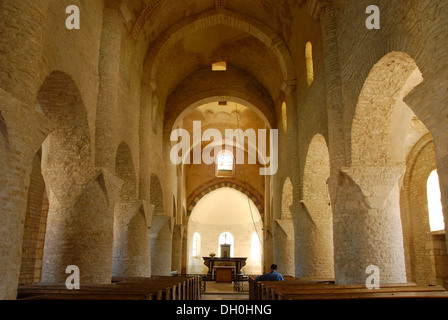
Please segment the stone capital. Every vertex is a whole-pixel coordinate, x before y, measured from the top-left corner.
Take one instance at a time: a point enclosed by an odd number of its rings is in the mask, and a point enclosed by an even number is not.
[[[151,204],[147,201],[146,200],[142,200],[142,202],[145,218],[146,222],[146,226],[149,228],[151,228],[152,223],[152,219],[155,208],[155,206]]]
[[[120,212],[119,217],[120,217],[118,221],[121,225],[129,225],[131,221],[139,212],[143,205],[142,200],[134,199],[133,200],[129,200],[123,201],[118,202],[115,207],[115,212],[119,211]],[[115,219],[117,219],[117,215],[115,215]],[[145,220],[146,222],[146,218],[145,216]]]
[[[14,154],[20,154],[21,157],[29,159],[30,164],[32,159],[41,146],[44,141],[54,128],[54,126],[48,118],[34,110],[34,107],[25,104],[18,100],[2,89],[0,87],[0,116],[4,119],[7,129],[9,149],[15,151]]]
[[[342,167],[341,172],[355,183],[360,189],[366,198],[367,203],[371,209],[380,209],[384,208],[386,200],[394,187],[405,172],[406,169],[405,164],[396,164],[398,165],[382,166],[360,166]]]
[[[294,230],[293,221],[290,219],[275,219],[273,225],[273,232],[275,235],[278,230],[284,231],[283,232],[288,238],[289,239],[293,240],[294,238]]]
[[[172,233],[173,225],[173,221],[172,217],[165,215],[157,215],[153,216],[151,227],[151,233],[156,235],[157,234],[161,231],[163,227],[164,227],[169,223],[170,230]]]
[[[285,81],[282,83],[281,90],[284,92],[285,96],[288,96],[292,94],[296,89],[296,80],[288,80],[290,81]]]
[[[91,182],[97,179],[102,187],[107,199],[109,207],[113,207],[122,187],[123,180],[103,168],[90,166],[86,167],[80,167],[72,168],[67,173],[67,168],[58,166],[59,167],[48,167],[42,170],[42,174],[45,180],[47,186],[58,200],[61,203],[68,207],[73,206]]]

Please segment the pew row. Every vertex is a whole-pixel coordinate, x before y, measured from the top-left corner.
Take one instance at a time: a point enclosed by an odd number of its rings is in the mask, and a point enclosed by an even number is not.
[[[200,288],[200,277],[196,276],[174,277],[168,276],[164,277],[136,278],[128,277],[113,278],[111,284],[85,285],[81,285],[79,290],[68,290],[65,285],[59,284],[49,284],[19,285],[17,299],[20,300],[199,300],[201,295]]]
[[[335,285],[333,281],[329,280],[317,280],[289,279],[285,281],[278,282],[274,281],[256,281],[255,278],[249,278],[249,296],[251,300],[348,300],[371,299],[448,299],[448,291],[441,286],[418,286],[414,283],[384,284],[378,289],[369,289],[364,285]]]

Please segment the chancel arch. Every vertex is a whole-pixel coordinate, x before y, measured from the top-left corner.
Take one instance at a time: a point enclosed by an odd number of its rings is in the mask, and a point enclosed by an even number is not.
[[[225,187],[234,189],[242,193],[246,196],[253,202],[261,216],[263,217],[264,212],[263,197],[248,185],[242,182],[236,181],[232,179],[219,179],[210,182],[200,187],[192,194],[188,196],[187,203],[187,215],[190,216],[194,208],[199,201],[205,196],[209,193],[215,190]]]
[[[262,238],[262,218],[254,202],[245,194],[241,191],[224,185],[225,186],[219,186],[206,194],[199,200],[193,208],[188,220],[188,227],[187,272],[192,273],[206,273],[210,270],[204,265],[203,257],[207,257],[214,252],[217,258],[222,258],[221,245],[226,244],[230,246],[230,254],[229,258],[235,257],[240,258],[245,258],[246,264],[243,268],[244,274],[256,274],[262,271],[262,266],[260,260],[251,259],[252,255],[252,237],[254,233],[258,233]],[[201,244],[200,250],[201,254],[199,257],[193,255],[193,240],[196,233],[200,234]]]

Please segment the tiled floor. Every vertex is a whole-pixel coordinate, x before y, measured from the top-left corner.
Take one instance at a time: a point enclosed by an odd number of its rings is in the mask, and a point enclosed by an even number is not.
[[[219,283],[208,281],[206,284],[206,291],[202,293],[201,300],[248,300],[249,298],[248,292],[238,292],[233,290],[233,283]]]

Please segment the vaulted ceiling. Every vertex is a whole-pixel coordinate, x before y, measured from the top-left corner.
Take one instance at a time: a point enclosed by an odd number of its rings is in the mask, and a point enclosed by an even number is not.
[[[252,89],[258,87],[257,92],[261,92],[259,99],[264,103],[255,106],[261,109],[270,108],[269,112],[262,111],[270,123],[275,116],[275,110],[289,85],[295,85],[296,71],[291,55],[296,43],[306,42],[309,31],[315,28],[316,21],[312,16],[320,9],[320,2],[316,0],[189,0],[184,1],[172,0],[109,0],[107,5],[119,9],[128,32],[136,44],[136,63],[141,67],[142,81],[156,95],[161,106],[160,110],[165,118],[165,107],[174,94],[177,100],[194,99],[190,97],[179,97],[179,92],[183,92],[185,80],[203,70],[211,69],[211,64],[218,61],[227,61],[229,71],[240,75],[239,79],[252,79],[239,86],[247,91],[241,96],[249,96]],[[203,92],[207,90],[204,86],[210,86],[216,76],[202,71],[204,77],[188,85],[191,92]],[[231,79],[219,84],[223,89],[230,86]]]

